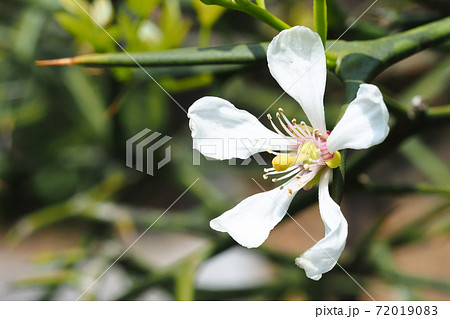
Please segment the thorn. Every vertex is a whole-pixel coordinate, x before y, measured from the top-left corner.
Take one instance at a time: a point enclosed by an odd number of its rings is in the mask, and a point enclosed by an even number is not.
[[[49,60],[39,60],[35,61],[35,65],[42,66],[46,66],[65,65],[76,65],[75,58],[71,57],[68,58],[65,58]]]

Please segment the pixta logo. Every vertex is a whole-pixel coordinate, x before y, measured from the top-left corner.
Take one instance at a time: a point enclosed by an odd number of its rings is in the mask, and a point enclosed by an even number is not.
[[[134,168],[139,171],[144,172],[144,158],[146,158],[146,174],[153,176],[154,174],[154,152],[166,143],[172,138],[168,136],[164,136],[158,140],[157,140],[162,134],[158,132],[151,133],[151,130],[146,128],[126,141],[126,167]],[[165,155],[163,159],[157,163],[157,169],[161,168],[171,160],[171,147],[170,145],[165,148]],[[133,154],[135,154],[135,161],[133,155]]]

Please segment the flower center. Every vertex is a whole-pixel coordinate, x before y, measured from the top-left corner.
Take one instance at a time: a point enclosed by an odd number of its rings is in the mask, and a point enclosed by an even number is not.
[[[280,108],[276,115],[279,120],[282,127],[289,137],[282,133],[274,124],[270,115],[267,116],[277,133],[287,138],[296,138],[298,147],[287,153],[268,152],[276,154],[272,161],[272,168],[268,168],[264,169],[265,173],[263,176],[265,180],[271,175],[285,173],[285,175],[279,178],[273,178],[272,181],[275,182],[294,176],[299,179],[298,186],[308,189],[318,182],[321,169],[327,166],[331,168],[337,168],[341,161],[341,156],[338,151],[331,155],[327,147],[326,142],[328,134],[323,135],[319,130],[311,128],[302,121],[299,125],[294,118],[291,123],[282,112],[284,111]],[[291,188],[289,194],[293,193]]]

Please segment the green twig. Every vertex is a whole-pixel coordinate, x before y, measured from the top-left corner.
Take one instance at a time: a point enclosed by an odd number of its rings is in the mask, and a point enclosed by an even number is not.
[[[406,194],[410,193],[425,194],[430,194],[443,195],[450,196],[450,186],[435,185],[423,184],[393,184],[364,182],[358,184],[365,190],[371,192],[391,194]]]
[[[265,9],[265,4],[263,7],[264,1],[258,1],[257,4],[247,0],[234,0],[236,1],[228,0],[200,0],[204,3],[208,5],[218,5],[226,8],[243,12],[248,14],[254,17],[267,24],[275,29],[279,31],[290,28],[289,25],[272,14]]]
[[[314,26],[315,30],[320,36],[322,40],[322,42],[325,48],[327,37],[327,9],[326,0],[314,0],[313,12],[314,20]]]

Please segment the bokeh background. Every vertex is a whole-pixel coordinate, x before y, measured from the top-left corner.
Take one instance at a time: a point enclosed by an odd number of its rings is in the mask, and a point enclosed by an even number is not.
[[[0,300],[75,300],[148,227],[198,178],[198,182],[94,285],[81,298],[97,300],[371,300],[338,266],[317,282],[311,281],[294,264],[294,258],[315,243],[289,218],[284,219],[261,248],[249,250],[238,246],[228,235],[214,232],[209,227],[209,221],[259,189],[252,177],[268,189],[272,185],[262,179],[262,168],[253,161],[248,165],[209,161],[202,157],[200,166],[192,165],[193,152],[186,114],[139,68],[85,68],[77,66],[36,66],[33,61],[93,53],[120,52],[120,48],[71,0],[3,0],[0,4]],[[346,184],[342,209],[349,223],[349,240],[339,263],[377,300],[448,300],[450,296],[450,201],[449,194],[450,174],[449,123],[413,133],[390,152],[377,154],[377,159]],[[277,31],[244,13],[207,6],[196,0],[78,0],[128,52],[164,50],[181,47],[221,45],[270,41]],[[186,109],[203,95],[217,95],[258,116],[283,92],[263,63],[245,67],[226,67],[218,69],[148,68],[148,72]],[[406,105],[417,107],[449,105],[450,61],[447,42],[405,59],[385,71],[373,81],[387,94]],[[450,9],[447,1],[386,1],[379,1],[341,38],[345,40],[372,39],[399,32],[448,16]],[[125,141],[145,128],[171,136],[172,161],[151,176],[125,166]],[[328,0],[329,38],[336,39],[373,1]],[[289,212],[317,240],[323,236],[323,227],[315,201],[317,190],[298,193]],[[266,1],[269,10],[291,25],[312,26],[312,1]],[[329,72],[325,97],[328,128],[336,122],[343,99],[343,84]],[[273,107],[283,107],[290,117],[304,118],[296,102],[285,95]],[[432,190],[403,187],[417,183],[434,186]],[[164,158],[162,151],[155,156]]]

